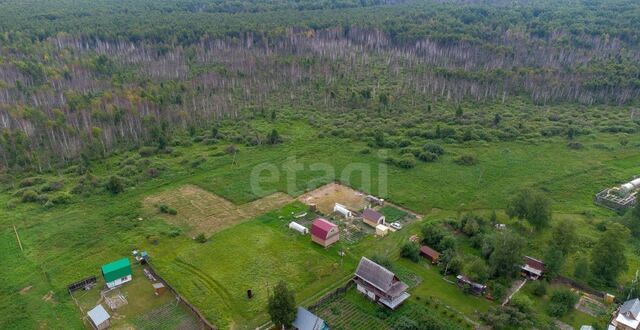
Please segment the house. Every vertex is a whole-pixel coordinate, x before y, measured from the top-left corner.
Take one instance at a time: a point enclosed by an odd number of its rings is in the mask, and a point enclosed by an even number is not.
[[[440,254],[436,251],[428,246],[424,245],[420,247],[420,254],[425,258],[429,260],[432,264],[436,264],[439,262],[439,258]]]
[[[385,223],[385,216],[382,214],[373,209],[369,208],[368,208],[363,211],[362,215],[363,219],[363,222],[374,228],[379,225],[384,225]]]
[[[101,304],[99,304],[87,313],[91,324],[95,329],[99,330],[106,329],[110,327],[110,316]]]
[[[329,328],[325,321],[317,316],[306,309],[302,307],[298,307],[295,320],[292,324],[293,328],[297,330],[329,330]]]
[[[341,204],[337,203],[335,203],[333,211],[340,214],[346,219],[350,219],[353,217],[353,213],[349,210],[348,211],[347,207]]]
[[[318,218],[313,221],[311,231],[312,242],[313,241],[325,247],[327,247],[333,244],[339,240],[339,230],[338,226],[332,223],[325,219],[321,218]]]
[[[471,281],[469,278],[464,275],[461,274],[457,276],[457,283],[459,287],[463,288],[468,287],[471,293],[475,295],[479,295],[479,296],[483,295],[486,290],[487,287],[485,285]]]
[[[362,257],[354,275],[354,281],[357,286],[357,290],[372,300],[381,304],[391,309],[395,309],[407,299],[411,296],[405,291],[409,288],[404,282],[400,281],[396,275],[390,271],[365,257]]]
[[[524,256],[524,261],[525,265],[521,266],[521,270],[522,276],[526,277],[530,279],[535,280],[539,279],[543,275],[544,271],[544,262],[529,256]]]
[[[628,300],[618,309],[617,314],[610,324],[609,328],[611,329],[612,327],[617,330],[636,330],[640,329],[640,299],[636,299]]]
[[[101,267],[102,273],[108,288],[112,288],[132,280],[132,275],[131,266],[128,258],[122,258],[122,259],[112,262]]]

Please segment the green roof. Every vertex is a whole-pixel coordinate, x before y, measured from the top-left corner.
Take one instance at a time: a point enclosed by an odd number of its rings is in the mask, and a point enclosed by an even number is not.
[[[101,267],[103,276],[104,276],[106,282],[111,282],[120,278],[125,277],[132,274],[131,269],[130,263],[128,258],[122,258],[122,259],[112,262]]]

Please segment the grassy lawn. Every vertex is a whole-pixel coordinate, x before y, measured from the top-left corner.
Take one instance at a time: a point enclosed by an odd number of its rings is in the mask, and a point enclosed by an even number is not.
[[[155,256],[154,265],[189,301],[197,306],[211,320],[220,327],[253,328],[267,321],[265,310],[268,289],[281,280],[285,280],[296,293],[296,301],[302,301],[331,286],[340,282],[353,272],[355,265],[355,257],[346,256],[341,264],[337,246],[325,249],[311,241],[309,235],[302,235],[288,229],[287,225],[291,218],[291,212],[297,212],[307,208],[298,202],[218,233],[208,243],[193,245],[177,253],[164,254],[162,249],[148,248]],[[255,293],[252,299],[247,299],[246,292],[249,288]]]
[[[168,223],[159,215],[144,211],[142,202],[148,196],[192,184],[239,204],[252,201],[261,196],[250,189],[251,173],[256,165],[268,163],[281,171],[280,177],[262,182],[263,193],[288,192],[295,196],[338,177],[355,188],[384,197],[393,202],[425,215],[426,219],[441,219],[472,211],[487,215],[495,208],[501,222],[508,222],[501,211],[512,193],[526,186],[543,189],[552,200],[555,214],[554,222],[575,221],[585,248],[601,235],[595,228],[596,222],[605,221],[614,213],[592,205],[592,195],[603,188],[626,180],[636,173],[640,155],[634,147],[640,138],[631,136],[628,148],[620,146],[616,135],[581,136],[577,139],[586,146],[584,150],[568,150],[563,139],[542,140],[535,143],[519,141],[512,142],[443,144],[448,153],[434,163],[420,163],[410,171],[385,164],[377,153],[361,154],[363,143],[334,138],[318,139],[316,131],[302,122],[282,120],[276,126],[286,142],[278,146],[242,147],[234,162],[231,156],[219,153],[227,144],[176,146],[172,155],[159,155],[149,158],[155,166],[164,168],[160,177],[141,181],[118,196],[96,191],[89,197],[74,196],[70,204],[47,208],[31,203],[16,203],[14,208],[0,212],[0,257],[6,265],[0,269],[0,314],[0,328],[82,328],[82,319],[65,289],[68,284],[99,272],[100,265],[129,254],[134,247],[147,248],[163,276],[189,297],[210,305],[205,314],[220,325],[260,323],[267,316],[251,314],[263,307],[265,287],[281,275],[292,283],[300,300],[317,295],[328,285],[352,272],[359,255],[383,254],[397,258],[399,242],[407,238],[415,223],[383,239],[367,237],[357,244],[347,247],[348,255],[341,266],[336,248],[325,250],[313,245],[305,238],[293,235],[285,226],[288,218],[270,214],[214,234],[209,243],[199,244],[184,235],[185,229]],[[433,296],[470,317],[478,310],[485,310],[489,304],[463,294],[454,286],[443,281],[436,272],[417,265],[406,264],[424,279],[416,291],[418,295]],[[105,177],[120,170],[120,162],[137,154],[125,152],[92,165],[93,175]],[[342,176],[342,170],[355,162],[370,166],[372,181],[362,180],[360,173]],[[548,234],[546,230],[529,237],[528,254],[538,255]],[[73,174],[51,173],[41,175],[48,180],[64,179],[66,190],[70,190],[81,177]],[[478,165],[469,167],[454,164],[453,159],[460,154],[475,154],[479,160]],[[640,261],[632,248],[627,251],[630,269],[621,279],[631,278]],[[14,188],[0,192],[0,206],[15,200]],[[335,170],[335,177],[310,166],[320,162],[331,165]],[[205,275],[215,281],[200,278],[178,262],[206,270]],[[286,170],[294,167],[290,155],[304,168],[293,177],[286,176]],[[381,169],[388,173],[386,185],[381,185],[377,175]],[[244,301],[247,288],[258,294],[254,301]],[[198,156],[206,158],[202,164],[194,167],[188,162]],[[570,257],[562,273],[572,275],[573,264]],[[17,245],[13,225],[18,229],[24,252]],[[215,280],[232,292],[218,294]],[[237,274],[246,269],[254,271],[251,276]],[[596,143],[607,145],[609,149],[591,147]],[[175,230],[184,233],[174,238],[169,234]],[[53,291],[52,300],[41,298]]]

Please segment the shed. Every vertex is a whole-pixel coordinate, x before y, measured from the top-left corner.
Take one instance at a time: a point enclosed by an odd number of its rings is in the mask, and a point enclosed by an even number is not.
[[[298,224],[300,223],[294,222],[293,221],[289,223],[289,228],[298,232],[301,234],[308,234],[309,231],[308,228],[304,227],[305,226]]]
[[[110,316],[101,304],[95,307],[87,313],[90,320],[91,324],[94,328],[99,330],[106,329],[110,327]]]
[[[376,230],[376,236],[383,237],[387,235],[390,228],[382,224],[375,226]]]
[[[525,265],[521,266],[522,275],[531,279],[536,280],[542,276],[544,272],[545,266],[543,261],[534,258],[529,256],[525,256],[524,261]]]
[[[464,287],[468,287],[471,293],[475,295],[483,295],[486,290],[486,286],[480,283],[474,282],[464,275],[461,274],[456,277],[458,286],[464,288]]]
[[[363,219],[363,222],[369,225],[370,226],[375,227],[379,225],[384,225],[385,223],[385,216],[379,212],[373,209],[369,208],[368,208],[363,211],[362,215]]]
[[[298,307],[295,320],[292,324],[293,328],[299,330],[330,330],[324,320],[302,307]]]
[[[162,283],[158,282],[159,283],[153,283],[152,285],[154,289],[156,295],[158,296],[163,294],[166,290],[166,286]]]
[[[333,211],[340,214],[347,219],[350,219],[353,215],[351,211],[347,209],[347,207],[341,204],[337,203],[335,203]]]
[[[122,259],[112,262],[101,267],[102,273],[108,288],[112,288],[132,280],[132,272],[130,263],[128,258],[122,258]]]
[[[331,245],[339,240],[339,230],[338,226],[332,223],[325,219],[321,218],[318,218],[313,221],[311,229],[312,242],[313,241],[325,247],[327,247]]]
[[[433,264],[437,264],[439,261],[439,252],[438,252],[430,247],[425,245],[422,245],[420,249],[420,254],[427,259]]]

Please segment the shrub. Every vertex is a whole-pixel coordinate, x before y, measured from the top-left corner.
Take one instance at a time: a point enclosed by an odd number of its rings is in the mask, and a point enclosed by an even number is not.
[[[423,146],[424,151],[432,153],[439,156],[443,155],[445,152],[444,148],[439,145],[433,143],[429,143]]]
[[[44,183],[45,181],[43,178],[39,177],[30,177],[24,179],[19,182],[19,187],[29,187],[40,184]]]
[[[174,209],[165,204],[161,204],[159,207],[160,212],[163,213],[173,215],[177,215],[177,210]]]
[[[48,192],[57,191],[61,190],[64,186],[64,185],[63,181],[54,181],[48,183],[39,190],[42,192]]]
[[[572,141],[567,144],[568,149],[579,150],[584,148],[583,144],[582,144],[578,142]]]
[[[556,317],[560,317],[568,313],[572,309],[573,309],[578,300],[578,295],[574,293],[569,289],[561,289],[554,292],[551,297],[548,307],[547,311],[550,316]]]
[[[160,170],[157,168],[152,167],[145,170],[145,173],[148,177],[153,178],[157,178],[160,174]]]
[[[426,151],[424,152],[420,152],[417,156],[421,161],[428,162],[433,162],[437,160],[439,156],[438,155],[431,152]]]
[[[228,154],[234,154],[238,152],[239,152],[239,150],[235,145],[231,144],[232,145],[227,146],[224,151]]]
[[[411,154],[404,154],[399,160],[398,162],[398,166],[402,168],[408,169],[412,168],[416,166],[416,162],[415,157]]]
[[[32,189],[27,189],[22,192],[21,201],[24,203],[31,202],[35,202],[38,200],[38,196],[37,192]]]
[[[400,254],[402,258],[406,258],[414,262],[418,262],[420,259],[420,250],[419,245],[413,242],[407,242],[402,245]]]
[[[157,152],[157,149],[153,147],[144,147],[140,148],[139,152],[138,152],[141,157],[149,157],[153,155]]]
[[[471,155],[461,155],[454,160],[455,163],[459,165],[468,166],[476,165],[479,161],[478,160],[475,156]]]
[[[51,198],[51,202],[56,205],[67,204],[71,201],[72,197],[69,193],[64,192],[54,196]]]
[[[371,149],[369,148],[365,148],[361,149],[359,153],[362,154],[369,154],[371,153]]]
[[[193,160],[190,164],[191,167],[196,168],[200,166],[201,165],[206,162],[206,158],[202,156],[198,156],[197,158]]]
[[[534,285],[533,292],[535,296],[541,297],[545,295],[546,295],[547,290],[547,286],[545,282],[543,281],[537,281]]]
[[[124,178],[118,176],[112,175],[107,181],[105,185],[105,189],[109,192],[113,194],[118,194],[124,191],[125,189],[125,182]]]
[[[204,233],[199,233],[194,239],[195,241],[199,243],[203,243],[207,242],[207,239]]]

